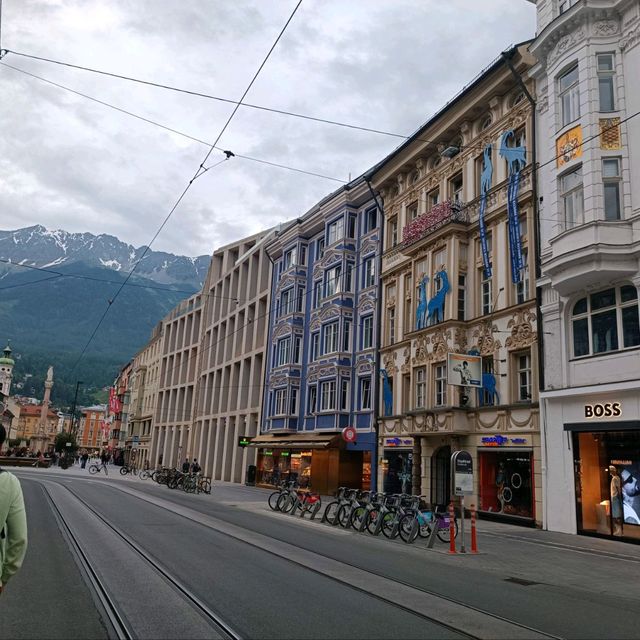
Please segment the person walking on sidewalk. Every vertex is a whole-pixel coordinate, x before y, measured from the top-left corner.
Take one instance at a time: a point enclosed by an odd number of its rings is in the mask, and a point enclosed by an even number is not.
[[[23,496],[21,486],[17,478],[12,474],[0,469],[0,597],[8,581],[21,567],[27,548],[27,524]],[[0,448],[6,439],[6,429],[0,424]]]

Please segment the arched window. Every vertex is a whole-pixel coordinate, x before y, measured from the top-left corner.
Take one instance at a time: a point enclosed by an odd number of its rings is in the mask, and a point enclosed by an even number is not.
[[[636,288],[630,285],[624,285],[592,294],[577,301],[573,306],[572,319],[574,357],[587,356],[640,346],[640,326],[638,304],[638,294]]]

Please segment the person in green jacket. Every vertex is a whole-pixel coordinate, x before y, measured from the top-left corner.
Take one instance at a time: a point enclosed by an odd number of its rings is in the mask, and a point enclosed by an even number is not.
[[[25,508],[21,486],[17,478],[12,474],[0,469],[0,596],[9,579],[20,569],[27,549],[27,525]],[[0,449],[6,438],[6,429],[0,424]]]

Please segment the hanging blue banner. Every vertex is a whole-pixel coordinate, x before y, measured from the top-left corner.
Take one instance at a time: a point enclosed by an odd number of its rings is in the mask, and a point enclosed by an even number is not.
[[[487,239],[485,218],[486,200],[487,193],[491,187],[493,166],[492,168],[491,156],[492,144],[487,144],[484,149],[483,154],[483,166],[480,184],[481,196],[479,208],[479,228],[481,248],[485,278],[490,278],[492,275],[492,268],[490,263]]]
[[[516,137],[513,130],[506,130],[501,137],[501,147],[499,153],[508,162],[508,195],[507,199],[508,209],[508,227],[512,283],[519,283],[521,279],[521,271],[523,267],[522,245],[521,241],[519,220],[518,197],[520,172],[526,163],[526,147],[507,146],[507,139]]]

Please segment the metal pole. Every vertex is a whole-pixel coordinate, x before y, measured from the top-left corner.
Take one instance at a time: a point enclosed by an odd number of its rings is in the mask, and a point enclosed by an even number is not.
[[[464,495],[460,496],[461,520],[461,525],[460,529],[461,535],[461,553],[466,553],[465,542],[465,516],[464,499]]]
[[[75,435],[76,410],[79,387],[82,383],[81,381],[77,381],[76,386],[74,398],[71,413],[70,434]]]

